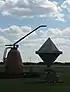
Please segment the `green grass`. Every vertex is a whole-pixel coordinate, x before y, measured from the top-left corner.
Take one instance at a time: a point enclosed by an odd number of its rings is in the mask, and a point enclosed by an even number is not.
[[[51,84],[47,85],[49,84],[45,84],[43,83],[44,84],[39,83],[41,84],[37,83],[39,84],[33,83],[24,83],[24,80],[22,79],[17,79],[13,80],[15,79],[9,80],[11,79],[7,80],[9,79],[5,80],[0,80],[0,91],[3,92],[62,92],[62,90],[65,92],[70,92],[70,86],[69,85],[59,84]]]
[[[21,79],[23,78],[19,79],[0,79],[0,92],[63,92],[61,91],[66,92],[70,92],[70,67],[66,66],[68,67],[53,67],[53,69],[54,69],[58,72],[59,72],[60,75],[62,80],[65,82],[61,84],[54,84],[40,83],[35,83],[34,80],[37,81],[34,79]],[[4,71],[4,69],[1,65],[0,70],[0,71]]]

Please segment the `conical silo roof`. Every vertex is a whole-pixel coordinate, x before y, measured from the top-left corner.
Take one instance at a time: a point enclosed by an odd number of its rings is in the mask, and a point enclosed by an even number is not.
[[[36,53],[59,53],[60,52],[56,46],[55,45],[49,37],[47,40]]]

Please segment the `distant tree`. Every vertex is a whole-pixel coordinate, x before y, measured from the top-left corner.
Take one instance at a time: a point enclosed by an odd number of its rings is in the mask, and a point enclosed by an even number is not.
[[[63,65],[63,63],[61,62],[55,62],[52,64],[57,65]]]
[[[29,62],[25,62],[22,64],[27,65],[36,65],[38,63]]]
[[[70,62],[65,62],[64,65],[70,65]]]

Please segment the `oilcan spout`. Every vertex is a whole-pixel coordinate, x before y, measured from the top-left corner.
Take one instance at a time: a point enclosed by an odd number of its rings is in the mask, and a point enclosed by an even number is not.
[[[22,40],[32,33],[38,29],[42,27],[47,27],[47,25],[41,25],[37,27],[33,30],[21,38],[14,43],[13,46],[15,45]]]
[[[42,26],[38,26],[41,27],[47,27],[47,25],[40,25]]]
[[[38,29],[42,27],[47,27],[47,25],[41,25],[37,27],[24,36],[18,40],[14,43],[13,44],[5,45],[6,46],[11,46],[9,47],[13,48],[11,47],[18,48],[18,44],[17,46],[16,44],[25,38],[32,33]]]

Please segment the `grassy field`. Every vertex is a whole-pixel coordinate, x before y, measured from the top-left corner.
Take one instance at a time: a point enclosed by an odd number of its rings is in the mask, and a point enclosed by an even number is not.
[[[56,66],[58,67],[54,66],[52,68],[56,70],[59,74],[61,77],[61,79],[65,82],[61,84],[53,84],[41,83],[37,83],[33,82],[38,80],[36,79],[23,79],[25,78],[21,79],[23,78],[19,79],[0,79],[0,92],[63,92],[61,91],[66,92],[70,92],[70,66]],[[3,66],[0,66],[0,71],[4,71],[4,70]]]

